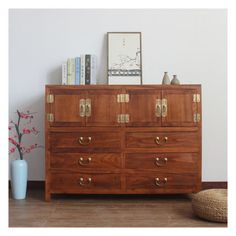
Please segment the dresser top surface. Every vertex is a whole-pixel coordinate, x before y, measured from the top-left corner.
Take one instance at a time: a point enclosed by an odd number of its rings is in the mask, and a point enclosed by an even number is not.
[[[92,89],[123,89],[121,88],[130,89],[173,89],[192,89],[201,88],[201,84],[190,84],[172,85],[168,85],[154,84],[136,85],[103,85],[105,84],[97,85],[64,85],[52,84],[48,84],[44,86],[49,89],[83,89],[87,90]]]

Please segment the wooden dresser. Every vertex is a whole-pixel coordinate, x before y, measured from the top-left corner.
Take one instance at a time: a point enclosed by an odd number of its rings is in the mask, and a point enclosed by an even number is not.
[[[201,85],[180,85],[176,86],[150,85],[131,86],[121,85],[86,85],[80,86],[46,85],[45,140],[46,152],[45,199],[49,202],[52,194],[68,193],[87,194],[155,194],[190,193],[199,191],[201,187]]]

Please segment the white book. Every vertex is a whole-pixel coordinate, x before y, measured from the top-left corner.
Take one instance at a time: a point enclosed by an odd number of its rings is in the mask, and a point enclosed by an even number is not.
[[[85,55],[81,55],[81,69],[80,73],[81,71],[80,83],[81,85],[85,85]]]
[[[90,82],[91,80],[91,84],[97,84],[96,78],[97,66],[96,56],[95,55],[91,55],[91,70],[90,72],[91,78]]]
[[[71,58],[71,84],[74,85],[75,85],[75,58]]]
[[[66,85],[67,83],[67,62],[63,62],[62,65],[62,85]]]
[[[72,84],[71,75],[71,58],[68,58],[67,61],[67,84],[70,85]]]

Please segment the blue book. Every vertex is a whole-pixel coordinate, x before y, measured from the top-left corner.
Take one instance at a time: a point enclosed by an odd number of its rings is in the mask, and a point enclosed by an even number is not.
[[[75,60],[75,84],[78,85],[80,84],[80,76],[81,72],[80,74],[81,66],[81,62],[80,57],[76,57]]]

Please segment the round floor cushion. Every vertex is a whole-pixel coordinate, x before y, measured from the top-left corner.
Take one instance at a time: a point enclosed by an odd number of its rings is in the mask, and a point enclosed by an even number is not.
[[[199,193],[195,194],[192,195],[192,208],[195,214],[201,218],[211,221],[220,222],[227,222],[227,189],[211,189],[207,190],[201,191]]]

